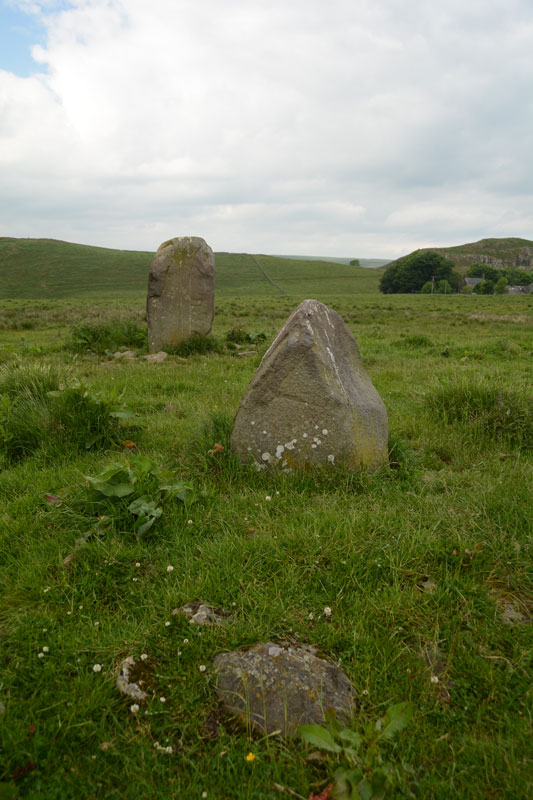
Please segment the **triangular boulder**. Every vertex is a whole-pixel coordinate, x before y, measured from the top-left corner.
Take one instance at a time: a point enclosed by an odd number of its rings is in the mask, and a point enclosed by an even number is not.
[[[244,462],[254,461],[259,468],[278,467],[287,471],[297,467],[334,464],[357,470],[361,468],[377,469],[388,461],[388,426],[385,406],[363,366],[356,340],[346,324],[336,312],[316,300],[304,300],[283,326],[262,360],[245,393],[235,418],[231,440],[232,449]]]

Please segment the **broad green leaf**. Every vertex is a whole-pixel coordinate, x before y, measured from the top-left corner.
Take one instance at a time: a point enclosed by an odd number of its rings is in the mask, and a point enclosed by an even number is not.
[[[135,470],[136,475],[140,479],[151,473],[153,470],[153,463],[146,456],[138,455],[132,458],[132,464]]]
[[[412,718],[414,710],[413,706],[409,701],[391,706],[387,709],[386,713],[382,720],[382,728],[380,738],[390,739],[398,732],[405,728]]]
[[[338,736],[341,740],[341,741],[349,743],[355,749],[359,748],[363,741],[361,735],[349,728],[345,728],[339,731]]]
[[[387,776],[382,770],[378,770],[373,773],[370,780],[372,789],[372,796],[373,800],[382,800],[385,796],[386,789],[388,780]]]
[[[338,753],[343,749],[337,744],[335,742],[330,732],[326,729],[317,725],[303,725],[298,727],[298,732],[302,739],[316,746],[329,752]]]

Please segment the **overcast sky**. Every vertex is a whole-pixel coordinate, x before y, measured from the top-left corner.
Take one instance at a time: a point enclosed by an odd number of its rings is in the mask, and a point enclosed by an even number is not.
[[[523,0],[0,0],[0,236],[48,237],[117,248],[153,250],[171,236],[200,235],[217,251],[394,258],[421,246],[457,244],[490,236],[533,237],[533,1]]]

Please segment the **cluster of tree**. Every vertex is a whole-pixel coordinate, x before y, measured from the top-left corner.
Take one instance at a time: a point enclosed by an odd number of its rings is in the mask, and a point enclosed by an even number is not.
[[[461,277],[454,269],[454,264],[439,254],[429,251],[417,251],[396,261],[386,269],[380,281],[380,291],[384,293],[398,293],[437,292],[447,293],[457,291]]]
[[[472,264],[467,274],[468,277],[479,277],[485,279],[473,288],[473,292],[479,294],[502,294],[506,292],[508,285],[520,285],[524,286],[529,285],[532,281],[532,275],[528,271],[515,268],[505,268],[499,269],[486,264],[478,263]]]
[[[356,258],[355,258],[351,260],[350,259],[349,265],[351,266],[360,267],[360,260]]]

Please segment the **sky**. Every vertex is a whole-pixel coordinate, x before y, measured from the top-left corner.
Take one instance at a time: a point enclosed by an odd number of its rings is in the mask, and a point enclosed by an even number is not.
[[[0,236],[43,237],[123,249],[152,250],[173,236],[202,236],[215,251],[394,259],[419,247],[446,246],[506,235],[533,239],[533,2],[527,0],[213,0],[0,0]]]

